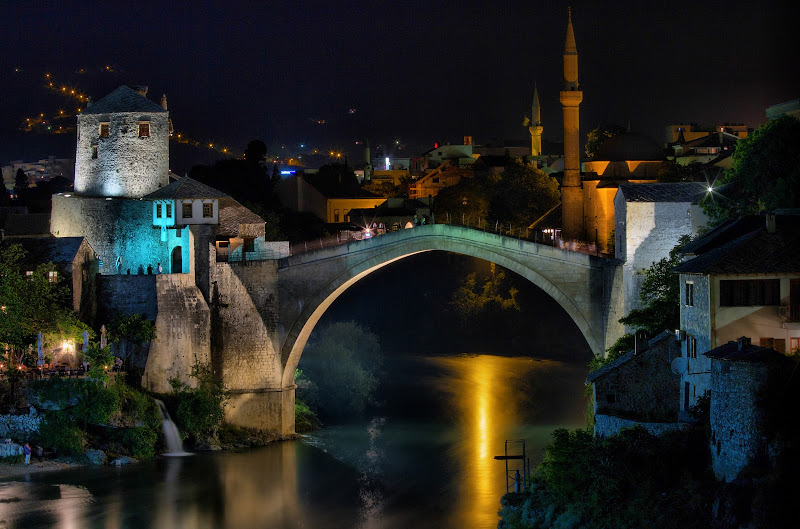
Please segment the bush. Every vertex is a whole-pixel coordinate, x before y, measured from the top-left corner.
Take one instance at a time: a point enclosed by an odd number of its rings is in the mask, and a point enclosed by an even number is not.
[[[322,425],[319,419],[312,409],[301,400],[295,399],[295,431],[298,433],[303,433],[315,430],[321,427]]]
[[[192,369],[191,376],[198,381],[198,388],[191,388],[176,378],[170,380],[177,403],[175,415],[175,420],[183,436],[191,438],[196,442],[215,437],[218,429],[224,418],[224,409],[229,394],[220,381],[215,380],[210,365],[196,364]]]
[[[39,444],[49,447],[56,451],[60,455],[77,455],[82,454],[86,444],[86,437],[85,432],[72,421],[69,414],[57,411],[46,412],[40,425],[38,439]]]

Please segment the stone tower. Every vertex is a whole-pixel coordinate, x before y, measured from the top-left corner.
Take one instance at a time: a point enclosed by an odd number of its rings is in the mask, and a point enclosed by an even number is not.
[[[537,86],[535,85],[531,111],[531,123],[529,127],[529,131],[531,136],[531,156],[535,158],[542,155],[542,139],[543,127],[541,121],[541,116],[539,99]]]
[[[583,95],[579,89],[578,76],[578,56],[570,10],[563,58],[564,68],[564,88],[560,93],[560,98],[563,108],[564,136],[564,174],[561,192],[562,196],[562,237],[567,240],[583,239],[583,197],[580,168],[579,106],[582,101]]]
[[[78,116],[75,177],[74,191],[77,195],[100,197],[140,198],[168,184],[169,160],[169,117],[164,97],[164,108],[146,98],[146,87],[135,90],[127,86],[122,86],[87,108]]]

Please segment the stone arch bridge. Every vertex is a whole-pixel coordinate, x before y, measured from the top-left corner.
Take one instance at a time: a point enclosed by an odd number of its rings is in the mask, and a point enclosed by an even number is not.
[[[211,305],[212,321],[216,310],[222,333],[212,333],[212,358],[223,374],[223,380],[233,393],[225,415],[228,422],[245,426],[254,426],[283,434],[294,433],[294,372],[309,336],[322,315],[339,295],[366,275],[397,260],[422,252],[438,250],[467,255],[493,262],[526,278],[555,299],[575,323],[595,355],[600,355],[622,332],[615,308],[621,295],[619,263],[614,260],[463,227],[435,224],[390,233],[374,238],[319,249],[273,261],[252,262],[217,270]],[[214,343],[213,334],[229,337],[224,344]],[[226,313],[240,314],[229,322],[225,329]],[[234,294],[245,290],[246,298]]]

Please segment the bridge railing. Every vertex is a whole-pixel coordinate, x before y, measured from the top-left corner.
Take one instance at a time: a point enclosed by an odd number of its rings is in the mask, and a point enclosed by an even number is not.
[[[438,222],[438,224],[444,224],[472,229],[536,243],[585,254],[606,257],[613,257],[613,255],[601,252],[596,244],[579,241],[565,241],[560,236],[560,230],[532,230],[524,226],[517,227],[510,223],[488,222],[480,220],[471,224],[466,218],[459,222],[454,218],[445,218],[445,222]],[[382,235],[391,231],[362,230],[364,231],[343,231],[331,236],[290,244],[290,255],[295,255],[360,240],[368,240]],[[416,226],[408,229],[416,229],[425,226]],[[249,252],[247,259],[251,259]]]

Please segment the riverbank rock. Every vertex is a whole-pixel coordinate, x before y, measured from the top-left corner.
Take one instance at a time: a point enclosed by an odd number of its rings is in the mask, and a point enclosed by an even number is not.
[[[112,460],[110,464],[116,466],[120,466],[124,465],[135,464],[139,461],[130,457],[124,456],[120,456],[113,460]]]
[[[85,452],[84,456],[88,463],[94,465],[102,465],[106,463],[107,459],[106,453],[101,450],[91,449]]]
[[[23,454],[23,448],[21,445],[14,443],[0,443],[0,458],[11,457],[21,455]]]

